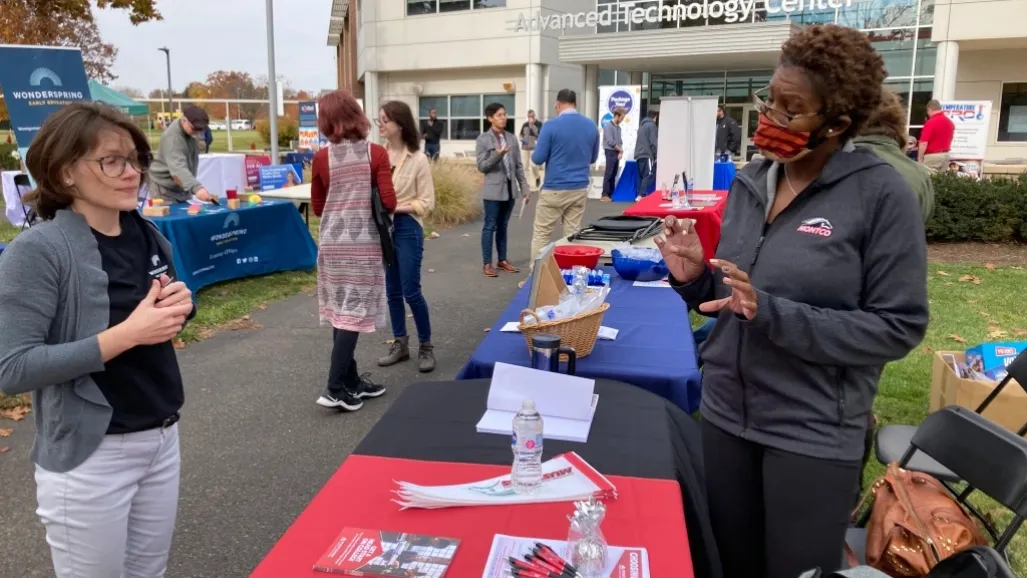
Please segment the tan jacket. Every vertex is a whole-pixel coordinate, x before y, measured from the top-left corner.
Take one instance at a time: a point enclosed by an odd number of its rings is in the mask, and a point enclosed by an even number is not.
[[[414,210],[409,214],[423,225],[422,219],[428,215],[435,205],[435,193],[429,158],[421,152],[411,152],[405,149],[399,152],[388,149],[390,161],[393,167],[392,180],[396,193],[397,207],[408,203]]]

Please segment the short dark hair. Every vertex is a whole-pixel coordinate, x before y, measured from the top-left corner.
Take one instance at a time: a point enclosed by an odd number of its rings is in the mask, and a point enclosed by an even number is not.
[[[717,109],[722,112],[726,112],[724,105],[720,104],[718,104]]]
[[[410,152],[417,152],[420,147],[420,136],[411,109],[406,103],[399,101],[388,101],[380,108],[388,119],[396,123],[400,128],[402,140],[407,148]]]
[[[647,116],[650,118],[654,119],[658,116],[659,112],[657,109],[655,109],[650,108],[647,112]]]
[[[107,130],[120,130],[128,133],[141,159],[149,159],[151,152],[149,140],[131,118],[112,106],[98,102],[76,102],[63,107],[47,118],[40,129],[27,153],[25,161],[29,172],[36,181],[36,188],[26,196],[25,202],[33,207],[41,219],[48,220],[55,218],[57,211],[69,207],[75,198],[73,191],[66,183],[62,174],[65,169],[95,149],[102,134]],[[147,180],[144,174],[140,184],[140,191]]]
[[[626,116],[627,112],[625,108],[623,107],[618,107],[620,106],[614,108],[613,112],[613,116],[616,117],[622,117]]]
[[[505,107],[501,104],[496,102],[492,102],[486,106],[484,111],[487,118],[491,118],[497,114],[501,110],[505,110]]]
[[[331,143],[338,143],[344,140],[366,140],[370,129],[370,122],[365,115],[363,109],[349,90],[334,90],[320,97],[318,109],[318,128]]]
[[[560,90],[557,94],[556,101],[560,103],[567,104],[576,105],[576,94],[574,90],[564,88]]]
[[[926,105],[926,110],[941,110],[941,105],[939,101],[935,99],[931,99]]]

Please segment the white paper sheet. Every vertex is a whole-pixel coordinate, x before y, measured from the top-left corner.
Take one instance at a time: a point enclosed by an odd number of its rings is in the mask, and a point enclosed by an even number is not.
[[[601,326],[598,335],[598,339],[609,340],[615,340],[619,333],[619,329],[612,328],[605,326]],[[512,321],[505,324],[500,330],[502,332],[507,332],[518,333],[519,321]]]
[[[534,548],[536,543],[541,543],[549,547],[560,556],[567,560],[571,557],[567,551],[567,542],[547,539],[518,537],[496,534],[494,538],[482,578],[503,578],[509,575],[508,558],[521,559]],[[650,578],[648,554],[645,548],[609,546],[607,551],[607,565],[600,577],[605,578],[635,577],[640,578]]]
[[[478,433],[512,434],[512,423],[515,413],[520,410],[525,399],[533,400],[544,421],[544,438],[567,441],[586,442],[598,399],[594,392],[594,380],[559,373],[542,371],[498,362],[494,368],[485,413],[476,426]]]
[[[662,280],[652,281],[636,281],[631,284],[635,287],[645,287],[666,288],[670,288],[669,282],[666,278]]]

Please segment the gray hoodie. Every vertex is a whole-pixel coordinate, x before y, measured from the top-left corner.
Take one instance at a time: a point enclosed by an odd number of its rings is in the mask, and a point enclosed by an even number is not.
[[[187,134],[181,125],[182,119],[176,119],[161,135],[158,151],[153,160],[148,174],[150,182],[158,188],[159,194],[176,202],[187,202],[202,185],[196,178],[199,160],[199,141],[191,135]]]
[[[757,292],[757,313],[751,321],[725,310],[702,347],[704,371],[701,411],[703,418],[729,433],[763,445],[806,456],[855,461],[862,458],[867,421],[884,364],[904,357],[923,339],[928,323],[926,243],[918,202],[899,173],[867,150],[834,153],[819,178],[766,226],[766,217],[774,198],[779,166],[768,160],[752,162],[738,173],[729,193],[716,257],[733,263],[748,273]],[[692,310],[704,302],[730,295],[721,273],[708,271],[688,284],[671,283]]]
[[[640,122],[636,137],[636,144],[634,154],[635,159],[651,158],[655,160],[657,156],[658,128],[653,119],[647,116]]]

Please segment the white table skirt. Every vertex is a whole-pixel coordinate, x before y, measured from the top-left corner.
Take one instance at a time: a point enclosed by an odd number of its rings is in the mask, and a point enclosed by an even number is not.
[[[2,171],[0,174],[0,182],[2,182],[2,190],[5,207],[5,216],[10,223],[16,227],[23,227],[25,219],[25,208],[21,201],[21,196],[14,182],[15,177],[22,174],[21,171]]]

